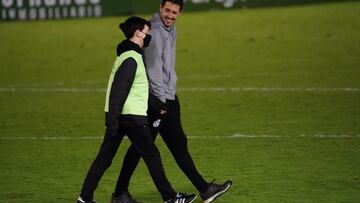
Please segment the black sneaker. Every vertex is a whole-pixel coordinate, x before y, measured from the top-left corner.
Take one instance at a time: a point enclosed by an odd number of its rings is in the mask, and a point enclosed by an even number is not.
[[[117,197],[113,194],[112,193],[111,203],[142,203],[140,202],[139,202],[133,199],[129,192],[124,192],[124,193]]]
[[[172,199],[165,202],[166,203],[189,203],[193,202],[196,198],[197,196],[196,194],[192,194],[188,195],[185,193],[177,193],[175,197]]]
[[[92,201],[87,201],[83,200],[81,196],[79,196],[77,200],[77,203],[97,203],[95,201],[91,200]]]
[[[204,203],[209,203],[213,201],[218,197],[225,193],[231,186],[232,185],[232,181],[230,179],[223,184],[221,185],[213,183],[213,181],[210,183],[208,188],[206,192],[202,193],[200,193],[201,198],[203,199]]]

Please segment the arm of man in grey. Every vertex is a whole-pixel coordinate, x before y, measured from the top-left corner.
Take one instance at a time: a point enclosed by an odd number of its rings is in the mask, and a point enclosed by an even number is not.
[[[165,89],[163,81],[163,61],[162,57],[163,53],[163,40],[160,31],[156,29],[151,29],[150,33],[152,37],[149,47],[145,48],[145,62],[148,75],[149,79],[150,89],[150,93],[157,97],[160,101],[164,103],[166,102],[165,93]]]

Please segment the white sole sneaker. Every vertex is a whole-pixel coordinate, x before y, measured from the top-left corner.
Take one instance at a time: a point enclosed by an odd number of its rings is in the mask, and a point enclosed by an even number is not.
[[[197,197],[197,195],[193,198],[194,199],[189,202],[190,203],[194,202]]]
[[[229,184],[228,187],[227,186],[224,190],[220,191],[209,198],[205,200],[204,199],[204,203],[209,203],[215,200],[215,199],[223,194],[230,188],[232,184]]]
[[[191,203],[194,202],[197,197],[197,195],[189,202],[187,203]],[[185,201],[186,200],[182,201],[177,201],[174,203],[184,203]],[[166,203],[165,201],[164,203]]]

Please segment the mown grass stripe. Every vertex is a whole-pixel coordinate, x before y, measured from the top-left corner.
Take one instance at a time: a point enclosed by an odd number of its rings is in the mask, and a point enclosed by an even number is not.
[[[251,138],[360,138],[360,134],[353,135],[347,134],[324,134],[302,135],[261,135],[241,134],[237,133],[229,136],[187,136],[188,139],[230,139]],[[1,140],[94,140],[103,139],[103,137],[101,136],[84,136],[80,137],[62,136],[47,137],[47,136],[40,137],[32,136],[27,137],[23,136],[14,136],[12,137],[9,136],[5,137],[0,137]]]
[[[232,87],[228,88],[224,87],[217,87],[199,88],[195,87],[193,88],[178,88],[178,91],[193,92],[360,92],[360,88],[283,88],[261,87],[241,87],[243,88]],[[8,87],[0,88],[0,92],[71,92],[75,93],[84,92],[104,92],[107,90],[104,88],[22,88]]]

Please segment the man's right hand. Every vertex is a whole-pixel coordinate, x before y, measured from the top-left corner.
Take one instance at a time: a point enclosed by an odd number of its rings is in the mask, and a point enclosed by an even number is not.
[[[160,111],[160,115],[164,115],[168,112],[165,110],[161,109]]]
[[[155,96],[150,93],[149,98],[149,107],[150,111],[158,115],[163,116],[168,112],[168,108],[166,104],[160,100]]]

